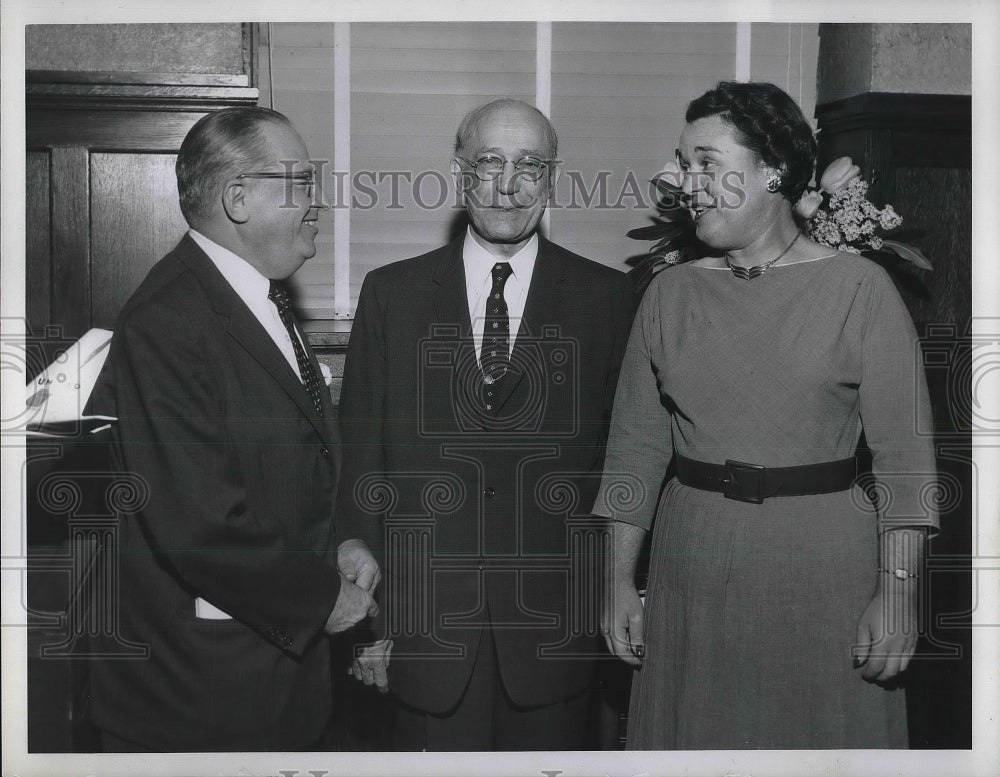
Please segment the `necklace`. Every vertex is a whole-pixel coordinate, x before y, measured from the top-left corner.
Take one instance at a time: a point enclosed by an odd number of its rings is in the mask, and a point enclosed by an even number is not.
[[[793,239],[784,250],[779,253],[776,257],[766,263],[748,268],[734,265],[731,263],[729,253],[725,253],[725,261],[727,266],[732,272],[734,276],[748,281],[761,275],[785,255],[786,255],[802,234],[798,231]]]

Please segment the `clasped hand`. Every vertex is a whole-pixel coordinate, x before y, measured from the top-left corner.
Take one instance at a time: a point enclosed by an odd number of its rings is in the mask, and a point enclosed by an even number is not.
[[[387,672],[393,645],[392,640],[381,640],[372,644],[360,648],[348,672],[356,679],[367,685],[375,685],[380,693],[387,693],[389,689],[388,676]]]
[[[376,588],[381,579],[381,572],[378,564],[363,541],[352,539],[344,542],[339,546],[337,564],[341,580],[340,591],[334,607],[327,620],[326,631],[332,634],[348,630],[365,618],[375,616],[378,612],[378,606],[373,596]]]

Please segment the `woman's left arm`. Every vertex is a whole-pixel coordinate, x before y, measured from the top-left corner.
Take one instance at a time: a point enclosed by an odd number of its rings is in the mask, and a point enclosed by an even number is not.
[[[879,561],[873,597],[859,620],[854,651],[855,667],[863,667],[862,676],[871,682],[888,682],[905,670],[913,654],[920,631],[921,594],[926,588],[923,572],[927,538],[937,532],[936,473],[933,438],[927,431],[933,426],[919,343],[910,315],[889,276],[880,268],[874,267],[859,293],[864,296],[863,374],[859,388],[862,422],[872,455],[878,515]]]

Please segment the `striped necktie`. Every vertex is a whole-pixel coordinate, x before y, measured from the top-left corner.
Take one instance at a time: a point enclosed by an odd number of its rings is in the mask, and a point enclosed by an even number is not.
[[[508,262],[494,264],[492,271],[493,282],[487,303],[481,354],[481,364],[485,383],[493,384],[503,378],[510,366],[510,325],[508,308],[504,295],[504,287],[513,270]]]
[[[297,334],[289,294],[284,284],[278,281],[271,280],[268,298],[274,303],[290,337],[302,381],[307,392],[312,400],[317,412],[320,417],[325,416],[320,392],[324,389],[323,383],[316,371],[313,367]]]

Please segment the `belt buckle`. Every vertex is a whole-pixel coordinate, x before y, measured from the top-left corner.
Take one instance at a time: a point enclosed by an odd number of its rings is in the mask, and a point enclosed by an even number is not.
[[[730,460],[725,461],[725,478],[723,482],[723,493],[726,498],[760,505],[765,499],[765,466]]]

